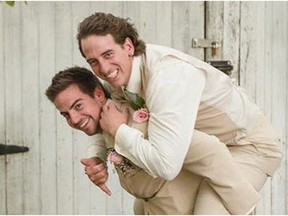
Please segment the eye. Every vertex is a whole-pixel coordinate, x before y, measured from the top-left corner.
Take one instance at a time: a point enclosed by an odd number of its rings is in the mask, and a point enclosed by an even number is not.
[[[98,61],[95,59],[91,59],[93,60],[89,60],[88,62],[91,67],[94,67],[98,65]]]
[[[111,58],[113,53],[111,52],[109,52],[105,54],[104,57],[106,59],[107,59]]]
[[[74,107],[75,109],[76,110],[80,110],[82,108],[82,104],[81,103],[77,103],[77,105],[76,103]]]

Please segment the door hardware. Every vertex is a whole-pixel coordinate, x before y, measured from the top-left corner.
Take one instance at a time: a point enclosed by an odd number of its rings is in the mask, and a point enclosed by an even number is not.
[[[29,151],[29,148],[25,146],[10,145],[0,144],[0,155],[3,155],[17,153],[21,153]]]

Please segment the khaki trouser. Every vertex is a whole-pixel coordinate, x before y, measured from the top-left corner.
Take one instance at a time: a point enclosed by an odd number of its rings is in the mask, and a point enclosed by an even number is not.
[[[135,213],[140,214],[242,214],[246,214],[257,202],[260,198],[258,192],[263,186],[266,181],[268,176],[271,176],[280,164],[282,155],[279,144],[272,129],[262,115],[252,130],[247,135],[246,139],[241,141],[241,145],[235,145],[227,146],[219,141],[216,137],[208,135],[199,131],[195,130],[191,144],[184,163],[184,170],[194,173],[189,176],[183,171],[173,180],[165,184],[153,198],[146,200],[137,199],[135,202]],[[182,200],[190,200],[191,202],[184,201]],[[201,177],[205,178],[201,182]],[[256,139],[260,137],[263,139]]]

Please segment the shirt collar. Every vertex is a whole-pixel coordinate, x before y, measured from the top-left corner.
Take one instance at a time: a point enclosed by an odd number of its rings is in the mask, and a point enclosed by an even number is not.
[[[140,93],[141,83],[141,73],[140,69],[141,61],[141,56],[135,56],[133,60],[132,69],[129,81],[127,86],[126,87],[127,90],[131,92],[139,94]]]

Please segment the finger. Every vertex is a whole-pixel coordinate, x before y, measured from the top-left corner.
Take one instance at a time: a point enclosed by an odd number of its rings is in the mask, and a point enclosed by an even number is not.
[[[120,111],[120,108],[119,110],[115,103],[114,101],[113,101],[109,103],[109,109],[112,110],[116,110]]]
[[[110,104],[109,102],[109,104],[107,103],[103,106],[103,110],[104,112],[108,110],[109,110],[110,106],[109,108]]]
[[[100,189],[106,193],[107,195],[111,196],[112,193],[106,185],[107,184],[101,184],[100,186],[99,184]]]

